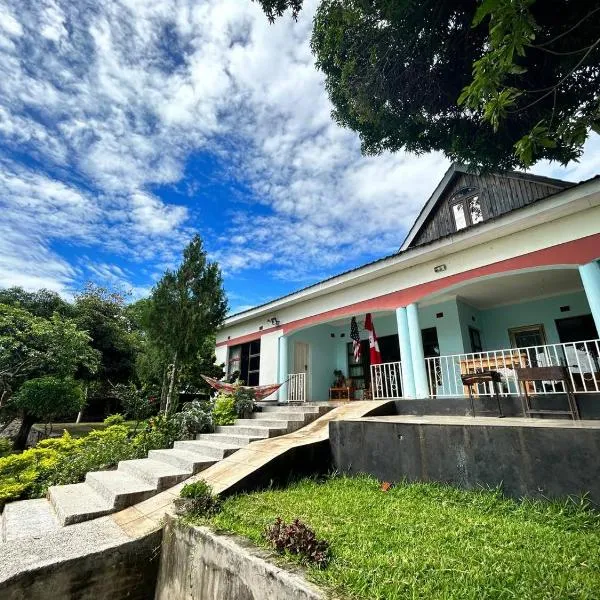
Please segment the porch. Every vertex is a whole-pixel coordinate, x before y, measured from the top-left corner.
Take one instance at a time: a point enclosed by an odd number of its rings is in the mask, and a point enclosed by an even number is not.
[[[478,279],[421,299],[407,307],[371,312],[378,338],[383,362],[374,366],[369,363],[368,342],[363,339],[361,360],[354,361],[350,336],[350,316],[310,327],[280,338],[279,353],[280,380],[291,377],[282,399],[293,401],[323,401],[328,399],[335,371],[340,371],[351,387],[351,399],[391,399],[424,398],[442,400],[469,398],[469,389],[462,384],[461,375],[488,370],[497,371],[502,378],[497,391],[505,400],[512,397],[514,406],[519,406],[520,391],[515,368],[567,366],[569,383],[581,404],[583,397],[600,396],[600,341],[595,320],[598,300],[594,297],[594,277],[591,284],[582,269],[553,267]],[[546,397],[551,405],[560,403],[565,396],[564,384],[555,380],[527,383],[527,393],[537,398]],[[491,384],[479,384],[472,389],[477,402],[495,395]],[[360,329],[366,315],[356,314]],[[360,338],[367,338],[363,329]]]

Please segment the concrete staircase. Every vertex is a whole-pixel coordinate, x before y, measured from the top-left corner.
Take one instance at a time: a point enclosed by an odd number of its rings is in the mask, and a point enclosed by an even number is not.
[[[36,538],[60,527],[82,522],[112,513],[147,499],[205,469],[254,441],[274,437],[297,430],[319,417],[332,408],[325,405],[280,406],[264,403],[261,412],[253,413],[252,419],[238,419],[234,425],[217,427],[215,433],[197,435],[196,439],[176,442],[173,449],[151,450],[147,458],[121,461],[116,470],[88,472],[83,483],[50,487],[46,499],[23,500],[7,504],[1,517],[0,543],[22,538]]]

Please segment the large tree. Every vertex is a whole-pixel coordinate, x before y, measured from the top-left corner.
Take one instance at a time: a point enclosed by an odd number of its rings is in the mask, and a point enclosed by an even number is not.
[[[450,158],[485,168],[504,169],[529,165],[543,158],[566,163],[579,157],[590,130],[600,131],[600,7],[597,0],[381,0],[321,0],[315,17],[312,44],[318,67],[325,73],[327,90],[334,106],[333,116],[338,123],[359,133],[365,154],[404,149],[417,153],[439,150]],[[302,6],[302,0],[258,0],[271,20],[290,9],[296,17]]]
[[[70,378],[80,370],[92,373],[97,369],[99,355],[90,345],[90,336],[78,328],[76,323],[55,313],[49,319],[38,317],[19,307],[0,304],[0,408],[4,410],[20,410],[22,418],[22,424],[15,444],[16,448],[23,448],[30,429],[39,413],[29,410],[30,404],[11,403],[11,397],[26,381],[46,376],[53,376],[61,379]],[[61,409],[57,407],[56,413],[60,413]]]
[[[169,361],[168,377],[169,381],[168,390],[164,410],[174,410],[173,396],[179,371],[198,359],[198,355],[205,346],[205,341],[213,336],[219,326],[223,323],[227,310],[227,303],[220,270],[217,263],[208,261],[201,239],[197,234],[183,251],[183,263],[174,271],[167,271],[153,289],[150,299],[143,311],[144,326],[150,340]]]

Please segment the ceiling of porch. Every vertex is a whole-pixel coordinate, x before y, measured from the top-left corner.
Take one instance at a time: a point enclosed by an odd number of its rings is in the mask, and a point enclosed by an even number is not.
[[[579,291],[583,289],[578,269],[548,269],[528,272],[522,272],[482,279],[457,286],[440,294],[430,297],[419,303],[420,305],[433,304],[459,296],[467,303],[479,309],[486,309],[546,297],[559,295],[565,293]]]

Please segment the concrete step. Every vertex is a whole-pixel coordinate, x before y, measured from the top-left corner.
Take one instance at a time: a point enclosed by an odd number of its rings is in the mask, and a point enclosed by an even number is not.
[[[314,413],[309,413],[289,412],[285,411],[279,412],[259,412],[253,413],[251,419],[244,419],[244,421],[261,421],[265,420],[290,421],[296,421],[305,422],[308,418],[313,418],[318,414]],[[236,423],[242,420],[240,418]]]
[[[103,498],[107,501],[112,504],[115,511],[120,510],[129,506],[140,502],[156,494],[157,487],[128,474],[117,470],[112,471],[100,471],[87,473],[85,483],[89,486]]]
[[[258,424],[254,424],[253,426],[236,425],[224,426],[217,426],[214,431],[218,434],[238,435],[259,438],[265,438],[274,437],[285,434],[287,431],[287,427],[279,428],[272,428]]]
[[[199,434],[196,440],[187,440],[175,442],[175,449],[193,452],[212,458],[216,461],[224,458],[237,451],[243,444],[232,443],[223,439],[215,434]]]
[[[81,522],[96,518],[110,513],[114,511],[113,503],[100,496],[93,488],[84,483],[50,487],[48,491],[48,499],[53,508],[59,523],[63,526]]]
[[[216,463],[217,459],[194,452],[186,450],[173,448],[165,450],[150,450],[148,458],[153,460],[160,461],[173,465],[182,469],[192,471],[193,474],[200,472]]]
[[[262,407],[262,412],[276,412],[281,411],[297,413],[308,413],[319,414],[321,407],[315,406],[289,405],[281,405],[277,406],[266,406]]]
[[[174,465],[161,461],[146,458],[120,461],[118,465],[118,471],[121,471],[143,481],[156,488],[158,492],[173,486],[190,477],[193,473],[192,469],[183,469]]]
[[[238,448],[245,446],[254,441],[266,439],[265,437],[247,436],[235,434],[217,433],[211,434],[198,434],[196,437],[196,441],[211,442]]]
[[[22,538],[39,538],[47,533],[60,527],[56,514],[48,500],[43,499],[36,499],[13,502],[6,505],[1,517],[2,522],[1,531],[1,541],[6,542]]]
[[[264,427],[276,429],[287,430],[291,427],[298,427],[304,425],[304,419],[298,420],[297,415],[295,419],[279,419],[275,420],[274,418],[268,419],[264,418],[260,419],[237,419],[235,423],[236,426],[254,427]]]

